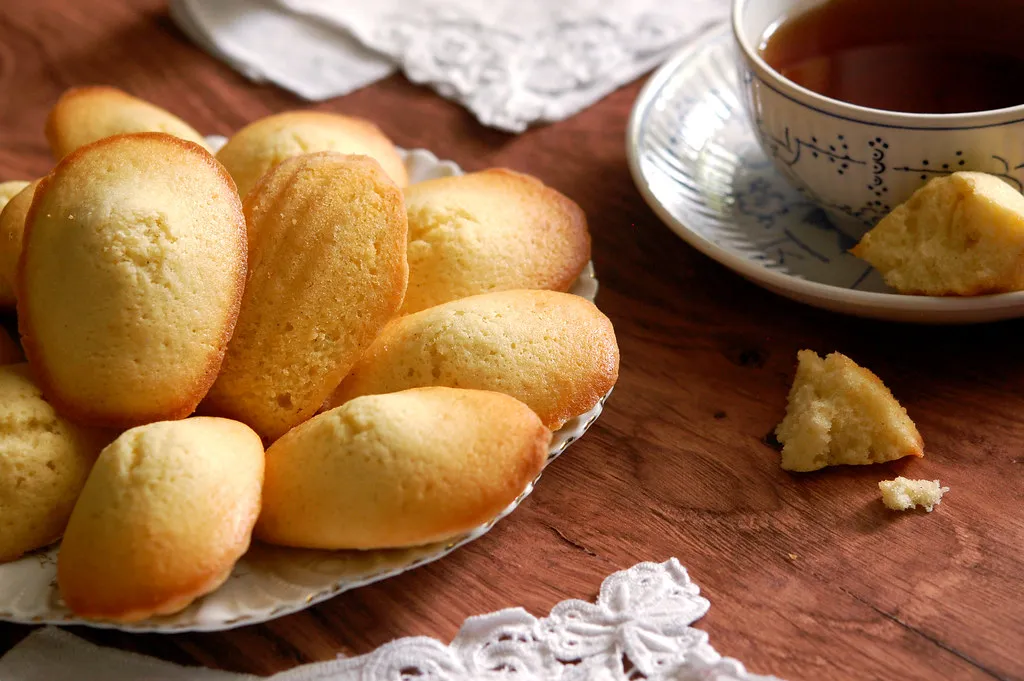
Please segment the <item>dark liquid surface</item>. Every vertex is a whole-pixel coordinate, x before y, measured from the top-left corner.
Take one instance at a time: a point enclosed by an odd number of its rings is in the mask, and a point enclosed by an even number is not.
[[[783,20],[765,35],[760,49],[766,62],[788,79],[825,96],[871,108],[912,113],[959,113],[989,110],[1024,104],[1024,0],[831,0],[804,13]]]

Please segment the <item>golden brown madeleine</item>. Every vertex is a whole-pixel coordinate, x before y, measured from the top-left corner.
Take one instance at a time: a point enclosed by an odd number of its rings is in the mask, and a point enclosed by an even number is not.
[[[245,280],[247,251],[244,218],[232,180],[212,156],[196,145],[159,132],[110,137],[82,148],[65,158],[39,185],[28,216],[17,280],[19,326],[26,355],[48,400],[65,416],[87,424],[123,427],[189,415],[214,381],[235,322]]]
[[[422,388],[389,394],[361,397],[315,417],[286,434],[268,449],[262,512],[255,533],[261,540],[291,546],[328,549],[370,549],[414,546],[453,538],[492,519],[518,497],[543,468],[552,435],[529,408],[509,396],[492,392],[446,388]]]
[[[249,195],[244,208],[250,239],[250,270],[238,322],[220,374],[203,405],[204,412],[239,419],[271,441],[314,414],[362,353],[401,306],[408,275],[406,257],[407,221],[401,192],[372,158],[329,152],[294,157],[275,167]]]
[[[16,180],[14,181],[8,181],[0,183],[0,210],[2,210],[11,199],[29,185],[30,181],[22,181]]]
[[[402,313],[414,312],[446,302],[486,292],[519,289],[568,290],[590,259],[590,239],[585,214],[574,202],[532,177],[504,169],[493,169],[472,174],[434,179],[410,186],[405,192],[409,223],[409,256],[410,278]]]
[[[233,135],[217,154],[236,182],[240,195],[244,198],[265,173],[286,159],[306,153],[329,151],[370,156],[378,161],[384,170],[400,188],[409,184],[405,166],[394,145],[375,124],[363,119],[325,112],[303,111],[291,111],[269,116],[249,124]]]
[[[394,320],[382,331],[332,396],[328,406],[337,406],[359,396],[393,392],[421,386],[443,386],[495,391],[511,395],[529,406],[549,429],[555,430],[571,418],[589,410],[611,389],[618,377],[619,353],[612,324],[593,304],[581,297],[561,292],[522,290],[479,295],[454,301]]]
[[[111,432],[82,428],[59,416],[45,400],[33,381],[27,364],[0,366],[0,562],[16,559],[23,553],[51,544],[61,536],[80,492],[99,451],[114,438]]]
[[[73,88],[64,92],[50,112],[46,122],[45,133],[55,159],[59,160],[79,147],[113,135],[144,132],[162,132],[197,144],[210,151],[202,135],[182,120],[165,110],[116,88],[107,86],[86,86]]]
[[[246,425],[226,419],[195,417],[178,421],[158,422],[128,430],[101,452],[72,513],[58,555],[58,586],[68,608],[82,617],[124,622],[180,611],[197,598],[220,587],[249,546],[252,529],[259,512],[264,469],[264,451],[259,437]]]
[[[0,307],[14,308],[16,305],[15,282],[17,267],[22,247],[25,222],[38,181],[28,184],[7,203],[0,213]]]

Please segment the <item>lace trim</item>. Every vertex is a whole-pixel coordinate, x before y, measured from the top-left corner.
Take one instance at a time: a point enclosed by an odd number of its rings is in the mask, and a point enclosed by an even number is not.
[[[773,677],[750,674],[738,661],[720,656],[711,646],[705,633],[689,626],[708,611],[709,605],[678,561],[672,559],[660,564],[642,563],[606,578],[595,603],[569,599],[555,606],[547,617],[537,618],[518,607],[467,619],[450,646],[428,637],[411,637],[393,641],[364,656],[301,666],[273,677],[270,681],[640,681],[779,681]],[[54,627],[37,630],[0,659],[0,678],[36,678],[51,681],[76,681],[82,678],[189,680],[194,681],[256,681],[256,677],[177,665],[111,648],[101,648]]]
[[[554,2],[544,6],[545,20],[539,21],[535,2],[523,11],[534,18],[530,22],[519,16],[508,26],[494,25],[479,17],[492,13],[442,2],[423,2],[415,6],[403,5],[400,11],[366,11],[373,19],[357,18],[321,0],[276,0],[279,4],[293,11],[320,17],[351,33],[369,47],[397,61],[411,81],[427,85],[470,109],[483,124],[518,133],[534,122],[562,120],[588,106],[658,64],[682,41],[728,15],[728,4],[720,0],[691,0],[677,4],[641,0],[576,3],[561,9]]]
[[[683,37],[675,22],[648,12],[621,26],[599,17],[555,22],[551,27],[529,37],[504,32],[470,19],[438,14],[414,17],[399,14],[384,21],[373,42],[400,61],[407,76],[414,82],[431,85],[443,95],[465,104],[484,124],[513,131],[523,131],[530,121],[563,119],[566,110],[580,108],[576,101],[584,94],[587,101],[599,98],[621,84],[620,71],[624,68],[641,72],[649,60],[652,64]]]
[[[660,564],[643,563],[609,576],[603,583],[596,604],[572,599],[555,605],[547,618],[537,618],[517,607],[467,619],[449,646],[427,637],[410,637],[389,643],[366,655],[319,665],[315,675],[299,674],[286,677],[291,681],[319,679],[334,681],[615,681],[778,681],[773,677],[750,674],[737,660],[722,657],[712,648],[705,633],[689,626],[708,611],[709,604],[675,558]]]

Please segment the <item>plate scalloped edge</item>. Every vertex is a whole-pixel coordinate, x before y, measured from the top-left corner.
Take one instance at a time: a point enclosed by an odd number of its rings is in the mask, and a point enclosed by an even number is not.
[[[723,24],[709,30],[699,38],[681,49],[651,76],[638,95],[627,126],[626,141],[627,160],[635,184],[646,202],[666,225],[691,246],[759,286],[790,299],[816,307],[850,315],[892,321],[928,324],[963,324],[989,322],[1024,316],[1024,291],[965,298],[902,295],[894,292],[863,291],[814,281],[766,267],[763,262],[751,258],[749,253],[730,246],[725,239],[712,239],[684,220],[679,208],[681,191],[679,181],[657,167],[682,167],[682,162],[664,147],[648,142],[649,116],[676,115],[666,91],[671,87],[679,92],[681,82],[697,73],[706,76],[700,69],[705,63],[714,65],[720,89],[738,97],[738,57],[733,49],[730,26]],[[747,116],[741,104],[732,110],[715,112],[720,117]],[[699,216],[700,211],[720,211],[720,206],[702,205],[690,212]],[[685,187],[692,193],[701,194],[700,180],[691,178],[696,186]],[[715,218],[727,221],[730,216],[721,212]],[[690,221],[700,220],[690,215]],[[755,138],[749,131],[751,143]]]
[[[509,506],[487,523],[449,542],[408,549],[381,551],[316,551],[276,547],[255,543],[240,561],[225,584],[179,613],[128,624],[84,620],[70,613],[60,600],[56,584],[57,545],[28,554],[17,561],[0,565],[0,621],[37,625],[85,626],[139,633],[175,633],[225,630],[259,623],[294,613],[350,590],[378,582],[435,561],[478,538],[511,513],[533,490],[540,474]],[[409,150],[399,149],[413,182],[463,173],[455,162],[440,160],[431,152],[423,149]],[[545,467],[581,437],[598,418],[611,390],[591,410],[572,419],[554,434]],[[591,261],[569,291],[594,302],[599,287]],[[213,136],[207,139],[217,148],[224,139]]]

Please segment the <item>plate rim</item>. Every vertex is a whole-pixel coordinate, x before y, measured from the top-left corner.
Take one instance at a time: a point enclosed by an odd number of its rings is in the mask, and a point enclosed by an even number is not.
[[[843,313],[911,323],[977,323],[1024,316],[1024,291],[968,297],[913,296],[904,294],[862,291],[804,279],[768,268],[712,241],[689,227],[673,215],[651,188],[641,166],[639,142],[647,115],[666,82],[685,64],[715,43],[731,34],[729,23],[725,22],[709,29],[693,41],[680,49],[647,80],[632,107],[626,130],[626,155],[631,177],[644,200],[666,226],[692,247],[750,281],[779,295],[817,307]]]

